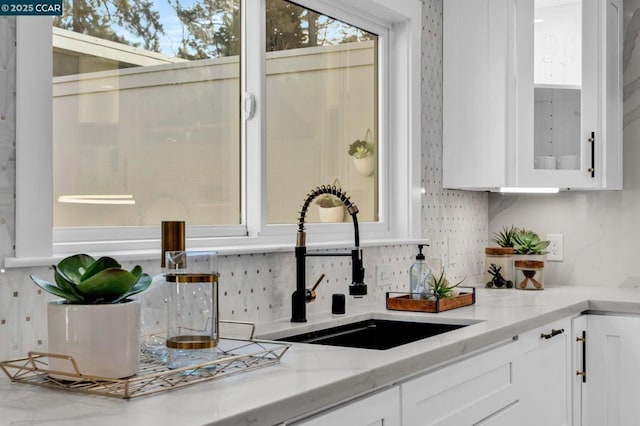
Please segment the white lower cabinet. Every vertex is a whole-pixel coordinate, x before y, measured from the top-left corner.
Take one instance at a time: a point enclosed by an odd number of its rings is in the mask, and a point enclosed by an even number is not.
[[[504,345],[406,382],[400,385],[402,393],[403,426],[448,425],[518,425],[518,393],[514,383],[514,372],[513,361],[516,357],[518,350],[517,342],[512,341]]]
[[[295,423],[289,423],[287,424],[298,426],[336,426],[340,425],[359,426],[401,426],[400,413],[400,390],[397,386],[346,404]]]
[[[570,426],[572,421],[572,386],[575,375],[575,363],[572,357],[578,358],[572,350],[574,340],[571,317],[521,334],[516,338],[477,353],[469,357],[400,383],[392,387],[294,423],[287,424],[302,426],[341,425],[383,425],[422,426],[435,425],[465,426],[469,425],[488,426]],[[588,424],[600,426],[618,424],[594,422]],[[636,380],[628,386],[640,386],[640,380]],[[640,362],[636,371],[640,379]],[[638,319],[638,333],[640,337],[640,319]],[[636,359],[640,359],[639,350]]]
[[[583,394],[583,386],[586,381],[586,350],[586,340],[587,321],[588,315],[581,315],[573,319],[572,324],[572,378],[572,422],[573,426],[579,426],[583,424],[583,406],[582,402]]]
[[[544,326],[520,335],[519,340],[521,352],[515,363],[515,379],[519,389],[520,401],[520,418],[518,422],[519,426],[538,426],[542,425],[551,426],[571,425],[572,412],[571,407],[571,380],[573,373],[571,353],[572,324],[570,319],[564,319]]]
[[[597,426],[637,426],[640,422],[640,316],[587,315],[586,328],[586,373],[585,380],[580,390],[582,402],[582,425]],[[579,370],[585,370],[582,365]]]

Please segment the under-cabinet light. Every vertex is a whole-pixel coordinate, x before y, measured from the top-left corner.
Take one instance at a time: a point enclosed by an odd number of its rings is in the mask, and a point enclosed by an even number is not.
[[[128,205],[135,204],[135,201],[132,195],[60,195],[57,202],[64,203],[89,204],[107,204]]]
[[[539,187],[500,187],[498,192],[505,193],[528,193],[535,194],[533,193],[542,194],[551,194],[559,192],[559,188]]]

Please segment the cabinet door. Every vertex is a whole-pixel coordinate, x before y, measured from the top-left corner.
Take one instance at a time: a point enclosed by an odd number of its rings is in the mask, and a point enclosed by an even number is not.
[[[473,189],[495,189],[501,187],[545,187],[583,189],[622,189],[622,41],[623,21],[622,0],[446,0],[443,7],[443,187],[448,188]]]
[[[288,424],[299,426],[317,426],[338,425],[361,426],[400,426],[400,392],[399,387],[395,387],[358,400],[298,422]]]
[[[586,339],[586,382],[583,387],[583,425],[604,426],[634,426],[639,424],[640,412],[640,317],[631,317],[595,315],[588,315]]]
[[[516,2],[516,25],[517,41],[516,52],[518,71],[516,76],[518,107],[518,184],[524,186],[555,186],[589,188],[597,186],[597,181],[588,170],[591,166],[591,147],[597,146],[589,142],[592,133],[601,141],[600,123],[598,117],[598,70],[599,47],[597,32],[599,1],[532,0]]]
[[[585,386],[587,377],[586,364],[586,347],[587,325],[588,315],[582,315],[573,319],[572,324],[572,366],[573,370],[572,389],[572,421],[574,426],[579,426],[583,424],[584,411],[586,405],[583,406],[583,394],[586,396]]]
[[[518,394],[514,384],[512,362],[517,353],[517,342],[510,342],[503,346],[490,350],[444,368],[406,382],[401,385],[402,395],[403,426],[448,425],[510,425],[519,424]]]
[[[516,1],[516,59],[517,65],[516,84],[518,112],[517,149],[517,186],[537,186],[579,188],[621,188],[621,107],[622,103],[621,64],[622,7],[620,0],[578,0],[570,2],[562,0]]]
[[[520,335],[520,341],[523,353],[516,363],[516,371],[515,375],[520,391],[521,420],[517,424],[537,426],[541,425],[550,426],[571,425],[571,380],[573,376],[571,353],[571,319],[562,320]]]
[[[493,414],[487,418],[479,422],[474,424],[474,426],[510,426],[519,425],[521,418],[521,414],[519,405],[514,403]]]
[[[444,188],[493,188],[507,185],[507,144],[514,141],[512,135],[508,134],[509,122],[514,123],[513,105],[508,103],[513,94],[506,83],[509,79],[508,32],[510,27],[509,18],[508,0],[445,0],[443,4],[443,182]]]

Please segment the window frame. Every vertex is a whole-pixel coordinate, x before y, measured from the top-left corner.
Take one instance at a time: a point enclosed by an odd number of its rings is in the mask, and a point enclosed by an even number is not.
[[[422,238],[421,219],[421,89],[421,63],[422,4],[420,0],[352,0],[348,3],[340,0],[295,0],[297,4],[323,13],[381,35],[379,46],[379,196],[380,202],[379,223],[360,223],[362,245],[407,242]],[[17,17],[16,142],[16,238],[15,257],[5,259],[5,267],[49,264],[52,259],[79,252],[104,253],[132,259],[154,258],[159,250],[159,226],[83,228],[54,229],[52,217],[52,103],[51,70],[52,65],[50,21],[41,17]],[[266,223],[265,179],[265,110],[261,107],[265,98],[264,2],[260,2],[260,7],[252,11],[241,7],[243,24],[259,30],[243,35],[241,70],[242,108],[247,104],[247,93],[255,97],[255,118],[241,121],[241,183],[245,190],[241,210],[242,224],[235,226],[187,226],[187,236],[189,248],[213,248],[222,253],[283,251],[293,249],[296,224],[270,225]],[[325,247],[352,245],[353,226],[349,223],[334,224],[308,224],[310,246]]]

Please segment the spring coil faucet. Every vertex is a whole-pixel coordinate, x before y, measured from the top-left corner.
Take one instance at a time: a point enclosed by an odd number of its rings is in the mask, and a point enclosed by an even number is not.
[[[301,208],[299,217],[295,251],[296,263],[296,289],[292,295],[292,311],[291,322],[306,322],[306,304],[315,299],[315,289],[320,281],[317,281],[312,291],[306,288],[306,256],[350,256],[352,261],[352,282],[349,287],[349,294],[355,297],[361,297],[367,294],[367,287],[364,281],[365,270],[363,266],[362,252],[359,246],[359,230],[357,217],[358,209],[342,189],[333,185],[321,185],[309,192]],[[312,201],[317,197],[324,194],[329,194],[335,196],[343,202],[352,218],[354,229],[354,247],[350,253],[325,253],[309,254],[306,250],[305,220],[307,211]]]

